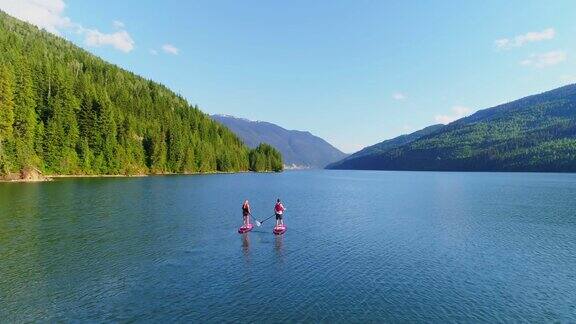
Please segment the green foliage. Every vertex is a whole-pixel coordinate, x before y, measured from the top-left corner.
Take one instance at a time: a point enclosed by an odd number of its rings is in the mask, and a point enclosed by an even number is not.
[[[570,85],[544,93],[528,97],[489,109],[482,110],[472,115],[445,126],[433,133],[423,136],[403,145],[388,150],[346,161],[335,168],[398,170],[436,170],[485,171],[533,171],[576,172],[576,85]]]
[[[129,174],[156,173],[229,172],[250,170],[249,149],[228,129],[213,121],[196,107],[190,105],[181,97],[162,85],[145,79],[106,62],[60,38],[8,16],[0,11],[0,115],[0,174],[18,171],[27,167],[35,167],[49,174]],[[267,148],[254,154],[267,158],[266,163],[260,162],[257,170],[275,170],[279,168],[277,153]]]
[[[13,132],[12,125],[14,122],[14,77],[12,69],[9,65],[2,60],[2,64],[0,67],[0,174],[7,173],[12,168],[9,149],[12,145],[12,139]]]
[[[365,165],[369,168],[372,167],[372,160],[376,157],[387,152],[412,142],[424,136],[426,136],[438,131],[445,126],[441,124],[436,124],[409,134],[399,136],[376,144],[365,148],[339,161],[333,163],[327,166],[326,169],[355,169],[357,168],[362,169]]]
[[[14,72],[11,65],[3,60],[0,69],[0,141],[5,141],[12,138],[13,131],[12,126],[14,122],[14,95],[15,89]]]
[[[283,165],[282,158],[280,152],[273,147],[264,143],[262,143],[254,149],[250,151],[249,156],[250,166],[250,170],[259,172],[266,171],[270,171],[279,172],[283,170]]]
[[[22,62],[19,62],[18,72],[16,80],[13,131],[15,139],[14,142],[15,146],[16,164],[25,167],[39,164],[39,160],[36,155],[34,149],[34,145],[36,126],[37,122],[35,93],[33,87],[32,74],[28,63],[25,58]]]

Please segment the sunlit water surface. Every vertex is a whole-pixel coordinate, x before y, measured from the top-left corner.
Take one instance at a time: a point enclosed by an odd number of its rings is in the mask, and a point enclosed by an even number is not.
[[[391,321],[414,322],[576,321],[576,174],[545,174],[313,171],[276,174],[254,174],[154,177],[119,179],[74,179],[35,184],[0,184],[0,321],[86,321],[277,322],[282,321],[331,322],[374,322]],[[283,237],[272,235],[273,219],[246,235],[238,235],[242,201],[247,197],[258,220],[271,215],[276,196],[285,201],[287,232]]]

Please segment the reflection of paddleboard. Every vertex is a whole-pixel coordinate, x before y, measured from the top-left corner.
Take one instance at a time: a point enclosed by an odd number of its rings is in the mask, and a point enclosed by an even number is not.
[[[246,233],[252,230],[253,228],[253,224],[242,225],[238,230],[238,233],[243,234],[241,233]]]
[[[284,225],[278,225],[274,227],[273,232],[274,234],[279,235],[284,234],[286,231],[286,226]]]

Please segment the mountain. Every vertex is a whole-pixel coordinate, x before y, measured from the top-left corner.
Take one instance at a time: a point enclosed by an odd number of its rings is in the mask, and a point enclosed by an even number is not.
[[[469,171],[529,171],[552,172],[576,172],[576,85],[569,85],[543,93],[527,97],[491,108],[481,110],[470,116],[460,119],[406,144],[390,148],[376,154],[361,156],[351,162],[337,163],[329,168],[341,169],[410,170]]]
[[[323,168],[330,163],[344,158],[347,155],[337,149],[324,140],[308,132],[292,130],[287,130],[270,122],[253,121],[226,115],[212,115],[213,119],[229,128],[236,134],[250,147],[254,147],[262,142],[266,142],[279,150],[282,154],[285,164],[290,167],[313,168]]]
[[[252,152],[228,129],[213,121],[196,107],[191,106],[181,97],[164,86],[110,64],[61,38],[11,17],[0,11],[0,110],[0,178],[11,178],[31,169],[51,174],[110,174],[177,173],[248,170],[252,166],[268,170],[281,168],[281,157],[275,149],[264,147]]]
[[[326,169],[361,169],[370,168],[372,164],[372,160],[382,154],[390,150],[410,143],[422,137],[430,134],[444,127],[444,124],[436,124],[410,134],[402,135],[365,148],[341,160],[328,165]]]

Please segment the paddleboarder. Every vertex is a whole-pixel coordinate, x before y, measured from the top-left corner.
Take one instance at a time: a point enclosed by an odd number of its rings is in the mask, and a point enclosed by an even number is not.
[[[247,200],[245,200],[242,206],[243,222],[244,226],[247,227],[250,223],[251,207],[250,209],[249,201]]]
[[[276,226],[284,225],[283,220],[283,213],[286,209],[283,205],[280,199],[278,198],[274,208],[274,210],[276,218]]]

